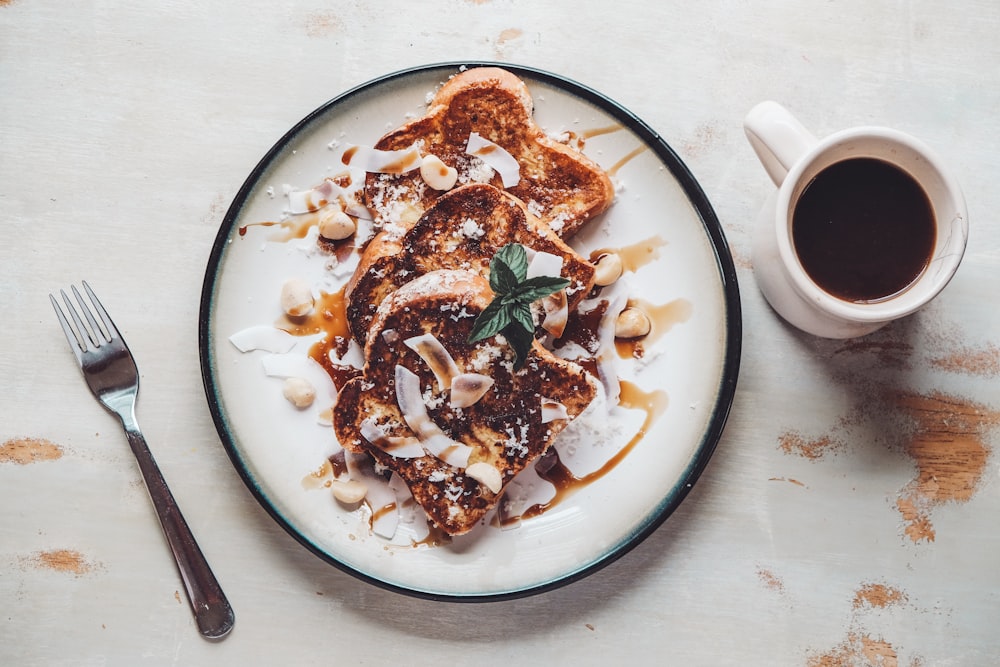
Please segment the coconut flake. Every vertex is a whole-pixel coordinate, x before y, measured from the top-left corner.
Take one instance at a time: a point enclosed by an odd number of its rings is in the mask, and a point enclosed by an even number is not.
[[[417,458],[425,455],[425,451],[417,438],[407,437],[391,437],[370,418],[366,418],[360,425],[360,433],[369,443],[394,457],[404,459]]]
[[[561,337],[568,322],[569,313],[567,296],[564,289],[560,291],[541,299],[545,314],[540,326],[556,338]],[[542,251],[538,251],[531,254],[525,277],[530,278],[542,276],[559,278],[563,267],[563,257]]]
[[[568,304],[568,299],[565,290],[560,291],[543,298],[542,303],[545,315],[541,323],[541,327],[556,338],[560,338],[564,332],[568,322],[569,313]]]
[[[285,379],[290,378],[302,378],[306,380],[316,388],[316,396],[318,404],[313,406],[313,410],[320,409],[319,419],[324,411],[322,406],[329,405],[326,398],[333,399],[337,396],[337,390],[326,370],[318,362],[307,356],[291,353],[293,354],[268,354],[261,357],[261,364],[266,376]],[[327,420],[320,419],[321,425],[330,425]]]
[[[288,189],[286,195],[288,202],[288,213],[294,215],[316,212],[328,206],[336,206],[349,215],[356,218],[370,219],[371,215],[360,199],[361,186],[357,184],[363,184],[365,179],[365,171],[357,168],[349,170],[346,174],[335,177],[327,177],[322,183],[308,190],[300,190]],[[347,187],[343,187],[332,178],[344,178],[351,184]]]
[[[366,172],[362,169],[350,167],[346,173],[347,187],[341,187],[335,181],[336,198],[345,212],[352,217],[371,221],[371,213],[362,201],[364,185],[366,180]],[[346,174],[342,174],[331,178],[342,178]],[[361,240],[357,235],[356,239]]]
[[[266,375],[270,377],[284,378],[301,377],[311,377],[319,366],[311,357],[287,354],[270,354],[261,358],[261,362]]]
[[[566,406],[562,403],[545,397],[541,397],[541,422],[546,423],[557,420],[564,420],[569,418]]]
[[[396,494],[383,475],[375,471],[374,462],[368,454],[361,454],[345,451],[345,462],[351,479],[364,483],[367,488],[365,501],[372,513],[371,523],[372,533],[390,539],[394,536],[399,523],[399,502]]]
[[[396,365],[394,372],[395,387],[397,403],[404,416],[417,416],[421,412],[427,413],[424,405],[418,376],[401,365]],[[419,434],[419,429],[410,424],[411,429]]]
[[[288,206],[288,212],[292,214],[300,214],[314,212],[322,208],[335,199],[336,193],[341,188],[329,180],[324,180],[321,184],[308,190],[292,190],[287,192]]]
[[[477,462],[470,465],[466,468],[466,475],[477,481],[495,494],[500,492],[503,487],[503,481],[502,476],[499,470],[491,464],[484,462]]]
[[[429,333],[408,338],[403,342],[421,357],[434,373],[441,391],[448,390],[452,385],[453,378],[458,375],[460,371],[451,355],[434,335]]]
[[[504,187],[508,188],[518,185],[520,178],[518,162],[510,153],[500,146],[473,131],[469,137],[466,148],[466,153],[478,157],[500,174]]]
[[[412,493],[404,480],[395,472],[390,476],[389,487],[395,492],[399,505],[399,527],[397,531],[397,538],[404,530],[411,545],[424,544],[430,533],[429,519],[421,506],[412,499]]]
[[[229,341],[242,352],[260,350],[276,354],[280,354],[290,351],[295,344],[295,337],[286,331],[265,325],[248,327],[230,336]]]
[[[563,264],[563,257],[550,253],[542,251],[535,251],[531,257],[526,272],[526,278],[530,279],[534,277],[544,276],[557,278],[561,276]]]
[[[492,377],[476,373],[465,373],[453,377],[451,385],[450,404],[451,408],[466,408],[478,402],[495,383]]]
[[[352,145],[345,150],[344,156],[348,161],[349,166],[373,173],[400,174],[409,172],[420,167],[422,163],[422,159],[416,145],[412,145],[405,149],[397,150],[382,150],[360,145]]]
[[[419,377],[411,371],[398,364],[395,368],[395,385],[398,404],[405,422],[420,440],[421,444],[429,451],[443,461],[451,465],[462,468],[466,467],[473,448],[449,438],[429,417],[421,392]]]
[[[497,517],[502,531],[515,529],[520,526],[522,514],[531,507],[535,505],[544,505],[550,502],[556,495],[556,489],[554,485],[541,477],[534,465],[524,469],[507,485],[502,498],[497,505]]]
[[[615,327],[618,316],[627,305],[628,297],[628,288],[622,279],[614,283],[610,289],[605,289],[602,298],[607,300],[608,304],[598,326],[597,335],[599,347],[595,357],[599,378],[604,388],[609,409],[617,405],[620,394],[620,385],[618,377],[616,360],[618,356],[615,344]]]

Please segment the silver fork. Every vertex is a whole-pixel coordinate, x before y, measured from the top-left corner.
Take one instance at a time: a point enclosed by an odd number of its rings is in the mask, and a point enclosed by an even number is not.
[[[223,638],[234,627],[234,613],[179,509],[139,429],[135,415],[135,406],[139,383],[137,367],[124,340],[89,285],[84,280],[83,287],[100,319],[99,323],[74,285],[71,289],[86,321],[86,325],[64,290],[59,290],[75,327],[69,321],[53,295],[49,296],[60,323],[81,368],[85,379],[95,398],[121,421],[176,563],[200,632],[207,639]]]

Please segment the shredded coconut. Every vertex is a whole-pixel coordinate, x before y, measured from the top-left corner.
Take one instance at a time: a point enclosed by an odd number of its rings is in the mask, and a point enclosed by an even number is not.
[[[463,184],[474,183],[489,183],[492,179],[495,173],[494,169],[479,157],[471,156],[467,168],[459,173],[459,182]]]
[[[451,320],[456,322],[464,318],[475,317],[475,315],[468,312],[464,305],[457,314],[453,314],[449,316]]]
[[[383,230],[391,240],[396,240],[401,239],[407,230],[405,227],[399,224],[390,221],[383,226]]]
[[[459,228],[458,233],[468,238],[477,240],[482,238],[486,232],[484,228],[472,218],[467,218]]]
[[[503,354],[503,350],[500,346],[487,344],[477,348],[468,365],[474,370],[478,372],[488,369],[496,360],[501,358]]]
[[[557,233],[563,229],[567,221],[569,221],[572,217],[567,213],[563,212],[551,219],[548,223],[550,228]]]
[[[509,437],[503,442],[507,455],[522,458],[526,457],[530,452],[527,442],[527,425],[522,424],[520,430],[520,436],[516,433],[513,426],[507,426],[504,431]]]
[[[424,404],[430,409],[435,409],[441,406],[445,400],[444,393],[436,396],[431,388],[428,388],[423,394],[422,396]]]

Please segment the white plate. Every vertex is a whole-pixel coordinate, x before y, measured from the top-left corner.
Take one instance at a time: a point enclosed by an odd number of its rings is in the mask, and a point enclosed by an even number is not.
[[[283,186],[307,189],[339,171],[337,147],[346,142],[370,146],[388,130],[423,112],[429,95],[460,68],[452,62],[395,73],[350,90],[310,114],[280,139],[251,173],[225,217],[211,254],[202,293],[200,335],[202,368],[208,401],[222,440],[239,474],[274,519],[301,543],[332,564],[380,586],[423,597],[474,600],[506,598],[538,592],[573,581],[620,557],[652,532],[682,501],[708,460],[720,436],[736,386],[741,340],[740,305],[734,267],[719,223],[701,188],[674,152],[647,125],[613,101],[577,83],[534,69],[502,65],[525,80],[534,98],[536,121],[553,136],[568,131],[587,137],[583,151],[611,172],[620,189],[613,207],[571,241],[585,255],[596,248],[625,246],[660,236],[659,258],[627,276],[632,295],[655,304],[682,303],[691,310],[651,347],[642,361],[622,360],[621,375],[646,391],[666,392],[668,407],[628,455],[611,472],[511,531],[485,525],[449,544],[427,548],[395,543],[371,534],[364,510],[349,511],[336,504],[329,491],[302,483],[337,447],[331,428],[318,425],[317,412],[331,405],[330,384],[319,378],[320,396],[313,408],[299,412],[281,397],[281,381],[262,372],[262,352],[240,353],[228,337],[250,326],[274,324],[280,314],[277,294],[289,276],[332,283],[309,239],[275,243],[270,229],[257,226],[240,235],[242,225],[279,219],[286,204]],[[579,429],[575,445],[605,458],[632,438],[644,415],[634,410],[592,422],[616,428]],[[303,355],[308,342],[300,338],[290,355]]]

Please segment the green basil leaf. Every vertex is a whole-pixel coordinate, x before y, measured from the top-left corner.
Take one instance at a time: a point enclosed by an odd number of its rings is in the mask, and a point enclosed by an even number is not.
[[[516,275],[510,267],[496,257],[491,261],[490,278],[490,286],[497,295],[508,295],[518,288],[519,281]]]
[[[521,369],[526,361],[534,340],[534,332],[533,328],[529,331],[517,323],[512,323],[502,331],[515,353],[515,360],[514,365],[515,369]]]
[[[528,302],[518,302],[510,305],[511,317],[512,323],[517,323],[525,330],[534,334],[535,326],[532,316],[530,305]]]
[[[497,261],[502,263],[507,266],[514,275],[518,283],[524,281],[526,277],[528,262],[526,250],[521,244],[515,243],[509,243],[501,248],[494,256],[493,261]]]
[[[523,302],[523,300],[516,291],[496,297],[504,304],[513,306]]]
[[[468,342],[473,343],[494,336],[510,324],[512,320],[512,314],[509,307],[498,297],[493,300],[478,316],[468,337]]]
[[[538,276],[520,282],[513,294],[517,297],[519,301],[530,303],[555,293],[569,285],[570,281],[564,278],[547,276]]]
[[[490,262],[489,282],[496,296],[486,309],[477,317],[467,341],[473,343],[493,336],[502,332],[515,353],[515,369],[524,366],[534,340],[535,329],[530,306],[535,301],[555,293],[569,285],[570,281],[559,277],[541,276],[527,279],[528,260],[525,248],[518,243],[510,243],[499,249]]]

